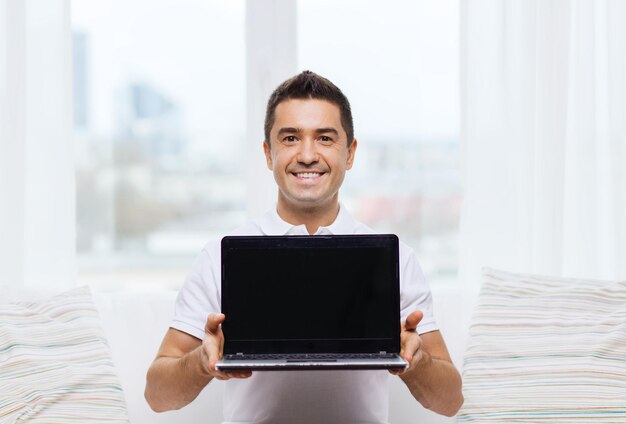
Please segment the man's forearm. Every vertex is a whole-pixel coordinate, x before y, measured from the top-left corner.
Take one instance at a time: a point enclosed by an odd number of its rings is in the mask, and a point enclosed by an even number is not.
[[[207,384],[211,381],[212,377],[202,371],[200,358],[202,345],[179,358],[162,357],[155,360],[148,371],[145,397],[152,409],[157,412],[161,412],[181,408],[193,401]]]
[[[453,364],[445,360],[434,358],[429,354],[425,352],[424,356],[420,362],[415,368],[400,376],[416,399],[426,408],[443,415],[452,416],[456,414],[463,403],[462,386],[461,377]]]

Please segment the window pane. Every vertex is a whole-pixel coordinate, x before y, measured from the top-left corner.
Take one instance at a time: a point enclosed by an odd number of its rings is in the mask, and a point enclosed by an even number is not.
[[[179,285],[192,260],[209,238],[240,225],[245,219],[245,170],[240,166],[245,132],[245,1],[182,0],[174,3],[163,0],[105,1],[73,0],[75,127],[77,186],[77,245],[82,276],[90,282],[91,273],[115,270],[135,279],[141,269],[153,270],[154,276],[143,274],[146,281],[155,278]]]
[[[355,120],[355,135],[359,142],[354,168],[348,173],[342,194],[343,201],[358,218],[379,231],[394,232],[415,249],[421,264],[431,281],[453,280],[457,271],[458,225],[462,195],[459,168],[459,131],[458,0],[425,1],[346,0],[339,2],[327,0],[298,0],[299,66],[319,73],[337,84],[350,99]]]

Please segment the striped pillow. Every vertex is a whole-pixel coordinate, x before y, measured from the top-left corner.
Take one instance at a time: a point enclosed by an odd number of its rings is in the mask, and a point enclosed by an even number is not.
[[[37,302],[17,302],[0,305],[0,423],[16,422],[43,423],[49,424],[73,422],[82,423],[98,423],[129,422],[124,396],[112,362],[108,346],[88,287],[83,287]]]
[[[509,273],[484,268],[481,293],[472,321],[468,346],[466,350],[463,375],[465,403],[458,416],[458,421],[491,422],[530,422],[571,423],[626,422],[626,282],[606,282],[544,277]]]

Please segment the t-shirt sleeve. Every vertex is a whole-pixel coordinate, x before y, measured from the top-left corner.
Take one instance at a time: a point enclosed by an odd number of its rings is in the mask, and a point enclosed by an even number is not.
[[[221,309],[221,297],[219,267],[215,268],[219,262],[219,248],[212,248],[212,244],[207,244],[196,259],[182,286],[176,299],[174,315],[170,327],[182,331],[202,340],[205,334],[204,328],[209,313],[219,313]]]
[[[422,334],[439,329],[434,317],[432,296],[429,285],[426,281],[422,270],[418,262],[414,251],[409,247],[405,245],[400,248],[401,261],[400,275],[401,303],[401,316],[403,321],[411,313],[418,310],[423,311],[423,318],[417,326],[417,333]]]

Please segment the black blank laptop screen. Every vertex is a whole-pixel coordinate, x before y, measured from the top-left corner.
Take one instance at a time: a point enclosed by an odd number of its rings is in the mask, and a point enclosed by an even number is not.
[[[237,249],[236,255],[227,250],[223,251],[223,308],[226,318],[223,328],[227,341],[224,353],[233,353],[229,347],[238,350],[242,344],[255,353],[281,352],[285,349],[290,350],[300,342],[300,351],[327,352],[329,348],[337,351],[334,341],[352,351],[369,351],[393,344],[389,334],[399,334],[399,314],[397,278],[397,250],[382,246],[338,247],[335,240],[329,245],[320,240],[314,246],[265,248],[251,246]],[[394,316],[395,320],[389,320],[388,316]],[[342,343],[348,340],[354,343]],[[368,343],[359,342],[366,339]]]

